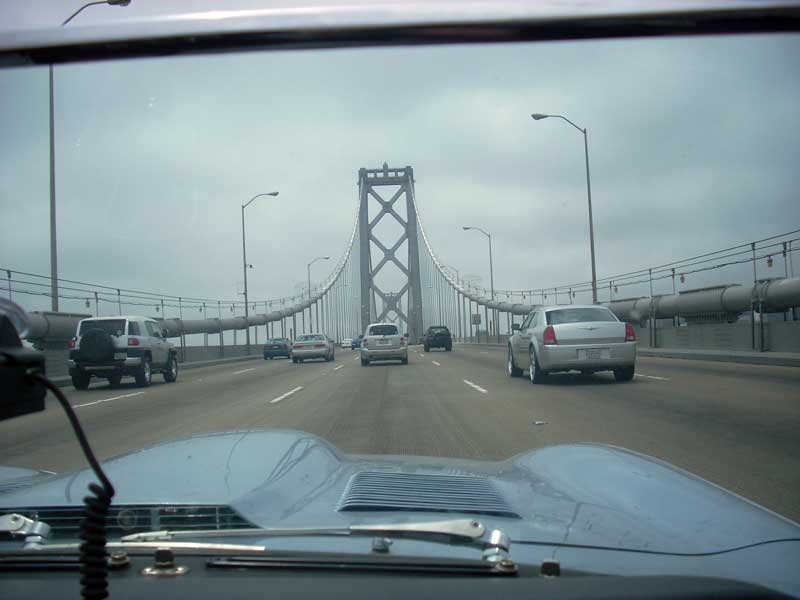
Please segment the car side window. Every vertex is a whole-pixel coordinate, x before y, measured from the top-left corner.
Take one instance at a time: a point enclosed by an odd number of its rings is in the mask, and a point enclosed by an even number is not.
[[[154,323],[150,321],[146,321],[145,324],[149,336],[154,337],[160,337],[160,328]]]
[[[521,326],[521,330],[525,330],[529,328],[537,313],[535,312],[531,312],[526,318],[523,322]]]
[[[141,336],[141,330],[138,323],[134,321],[128,321],[128,335]]]

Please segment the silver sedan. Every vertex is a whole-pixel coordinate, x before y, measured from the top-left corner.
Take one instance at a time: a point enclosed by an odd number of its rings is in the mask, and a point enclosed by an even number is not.
[[[550,373],[576,370],[585,373],[613,371],[616,381],[630,381],[634,376],[636,356],[636,338],[632,325],[620,321],[607,307],[592,305],[539,307],[528,314],[521,326],[513,325],[514,332],[509,341],[508,350],[508,374],[513,377],[520,377],[527,368],[531,382],[540,384]]]
[[[301,334],[295,340],[292,346],[292,362],[297,363],[309,359],[321,358],[327,361],[332,361],[335,357],[334,351],[335,344],[325,334],[319,333],[311,333],[309,334]]]

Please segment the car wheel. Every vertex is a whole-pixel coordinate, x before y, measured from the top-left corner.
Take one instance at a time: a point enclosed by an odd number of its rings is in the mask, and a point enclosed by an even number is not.
[[[170,383],[176,381],[178,374],[178,363],[177,358],[173,353],[170,356],[169,362],[166,368],[163,372],[163,375],[165,382]]]
[[[361,360],[361,364],[364,368],[365,367],[369,366],[369,360],[362,358]]]
[[[135,374],[135,378],[136,384],[140,387],[145,387],[150,385],[152,378],[152,372],[149,357],[146,356],[142,358],[142,362]]]
[[[74,387],[79,390],[84,390],[88,388],[91,377],[91,375],[85,372],[79,371],[71,376],[72,382]]]
[[[430,347],[428,346],[424,346],[423,348],[425,353],[430,352]]]
[[[113,374],[115,375],[111,375],[108,379],[110,386],[114,387],[119,386],[123,375],[119,374]]]
[[[539,368],[538,361],[535,355],[535,351],[531,347],[530,352],[529,377],[532,384],[538,384],[543,382],[546,377],[546,373]]]
[[[635,365],[617,369],[614,369],[613,373],[615,378],[617,382],[627,382],[632,380],[634,376],[635,370]]]
[[[513,352],[509,344],[508,350],[508,354],[507,369],[509,377],[519,377],[523,374],[523,370],[517,367],[514,360],[513,356]]]
[[[444,349],[448,352],[451,352],[452,350],[452,346],[448,346]]]
[[[408,364],[408,357],[407,355],[401,359],[401,364],[406,365]]]

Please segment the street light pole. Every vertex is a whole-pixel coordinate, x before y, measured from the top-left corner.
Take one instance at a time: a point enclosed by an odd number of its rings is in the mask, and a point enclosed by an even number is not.
[[[54,110],[54,97],[53,64],[49,63],[49,116],[50,160],[50,246],[51,278],[51,310],[55,312],[59,311],[58,290],[57,246],[56,225],[56,204],[55,169]],[[102,0],[85,3],[62,23],[62,27],[66,25],[76,16],[87,7],[102,4],[115,5],[123,7],[130,5],[130,0]]]
[[[307,264],[307,273],[308,295],[309,301],[311,298],[311,279],[310,270],[312,265],[319,260],[328,260],[331,258],[328,256],[321,257],[317,257]],[[319,329],[319,312],[318,307],[315,302],[317,322],[317,326]],[[311,309],[309,305],[309,321],[311,321]],[[310,323],[310,331],[313,331],[313,323]]]
[[[243,260],[244,290],[245,313],[246,329],[246,351],[249,355],[250,348],[249,314],[248,297],[247,274],[246,246],[245,231],[245,208],[255,200],[260,197],[265,196],[269,196],[276,197],[280,193],[276,191],[274,192],[256,194],[246,203],[241,206],[242,232]]]
[[[589,225],[591,261],[592,285],[593,303],[597,304],[597,285],[595,255],[595,248],[593,230],[593,221],[589,162],[588,145],[588,129],[580,127],[567,118],[561,115],[552,115],[535,113],[530,116],[535,120],[542,120],[550,117],[559,118],[565,121],[582,133],[584,137],[585,157],[585,162],[587,186]]]
[[[57,313],[59,309],[58,288],[57,247],[56,224],[56,198],[55,175],[54,104],[53,67],[52,62],[49,66],[49,110],[50,140],[50,246],[51,278],[51,310]]]
[[[495,297],[493,278],[493,261],[492,250],[491,235],[479,227],[471,227],[463,226],[462,229],[466,231],[469,230],[476,230],[485,235],[488,239],[489,252],[490,270],[490,281],[491,299],[494,303]],[[497,326],[497,314],[496,309],[493,308],[493,312],[495,331],[499,342],[499,329]],[[487,343],[489,332],[487,322]]]

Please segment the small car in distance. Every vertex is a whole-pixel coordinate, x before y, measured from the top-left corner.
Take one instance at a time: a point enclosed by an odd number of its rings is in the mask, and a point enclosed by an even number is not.
[[[341,341],[340,347],[343,349],[351,349],[352,347],[352,342],[353,340],[349,338],[346,338]]]
[[[292,355],[291,356],[293,363],[301,363],[305,360],[312,359],[323,359],[328,362],[335,360],[335,344],[323,333],[300,334],[295,340],[292,346]]]
[[[263,348],[263,356],[265,360],[280,357],[291,358],[292,350],[291,341],[287,338],[272,338],[265,341]]]
[[[452,351],[452,340],[451,333],[446,326],[430,326],[424,334],[423,343],[423,348],[425,352],[429,352],[431,348],[440,348],[446,351]]]
[[[361,348],[361,344],[364,336],[361,334],[353,338],[353,339],[351,343],[351,349],[359,349]]]
[[[512,377],[520,377],[527,368],[532,383],[541,383],[550,373],[576,370],[586,374],[602,371],[612,371],[617,382],[629,381],[634,378],[636,355],[636,338],[634,329],[630,323],[621,322],[607,307],[595,305],[541,306],[530,312],[521,325],[512,325],[513,334],[508,343],[508,374]]]
[[[397,325],[390,323],[375,323],[368,326],[361,342],[360,354],[362,366],[367,366],[374,360],[400,360],[401,364],[408,364],[408,348],[406,338],[400,334]]]

